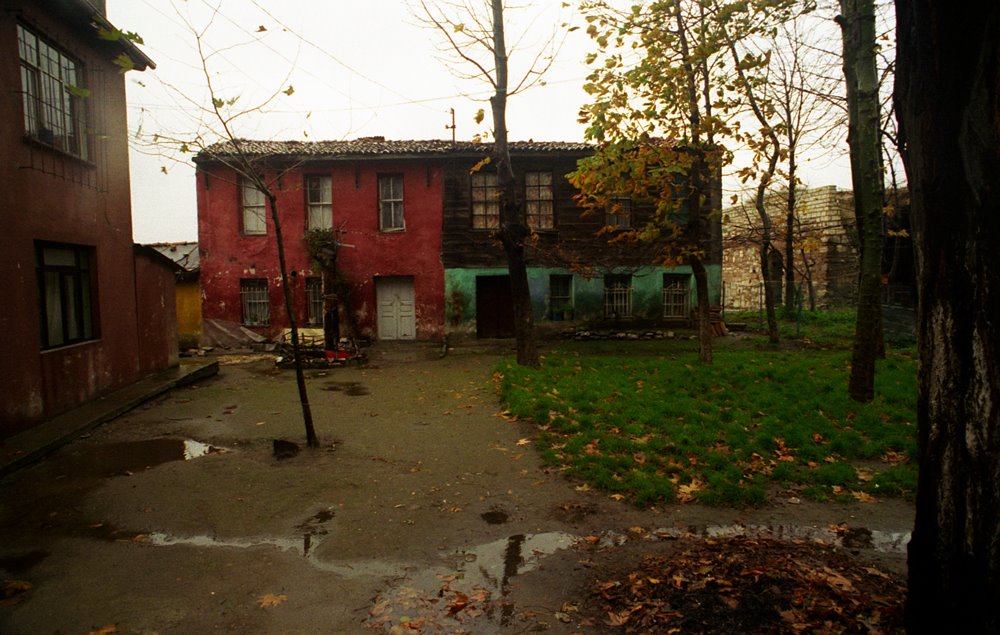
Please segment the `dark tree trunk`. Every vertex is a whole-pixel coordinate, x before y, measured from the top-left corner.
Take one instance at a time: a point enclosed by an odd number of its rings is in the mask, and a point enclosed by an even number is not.
[[[794,242],[795,216],[797,199],[796,184],[796,174],[797,168],[794,143],[789,137],[788,166],[788,175],[789,185],[787,195],[787,203],[784,252],[785,262],[785,305],[787,311],[794,310],[795,300]]]
[[[529,233],[524,221],[509,155],[505,113],[506,109],[508,81],[507,56],[505,43],[502,0],[492,0],[493,26],[493,45],[496,73],[496,93],[490,100],[492,109],[498,188],[500,192],[500,239],[506,253],[513,303],[514,322],[518,364],[528,366],[538,366],[539,360],[533,332],[533,319],[525,253],[525,242]]]
[[[841,15],[837,17],[842,31],[844,67],[848,101],[850,154],[855,207],[861,251],[861,258],[857,316],[848,393],[855,401],[868,402],[874,398],[875,363],[882,351],[881,304],[882,213],[883,185],[880,135],[879,86],[875,57],[876,50],[874,0],[840,0]]]
[[[919,476],[914,533],[909,547],[909,591],[906,615],[908,633],[1000,633],[1000,315],[1000,177],[1000,4],[991,2],[965,6],[914,0],[896,0],[898,61],[895,96],[911,197],[912,224],[918,264],[918,337],[919,357],[917,418],[919,437]]]
[[[283,241],[276,196],[267,190],[266,195],[270,204],[272,221],[274,226],[280,273],[285,307],[290,329],[296,378],[307,442],[308,446],[314,448],[319,447],[319,441],[314,428],[302,365],[297,324],[294,312],[292,297],[292,291],[289,283]]]

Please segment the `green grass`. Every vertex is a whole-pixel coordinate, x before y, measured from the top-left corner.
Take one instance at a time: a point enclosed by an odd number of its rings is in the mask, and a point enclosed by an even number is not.
[[[717,346],[713,365],[700,365],[691,340],[642,343],[614,343],[566,343],[545,356],[540,370],[531,370],[506,361],[497,369],[500,394],[510,414],[538,424],[537,446],[546,461],[604,491],[625,496],[640,505],[679,499],[718,505],[761,505],[774,487],[791,488],[801,496],[823,500],[871,494],[911,495],[916,481],[915,381],[916,365],[911,351],[893,352],[878,367],[875,401],[861,406],[847,398],[849,353],[817,348],[778,350]]]

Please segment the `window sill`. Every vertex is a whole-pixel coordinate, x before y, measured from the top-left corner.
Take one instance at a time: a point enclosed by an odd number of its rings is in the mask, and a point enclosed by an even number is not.
[[[99,344],[102,340],[99,338],[94,338],[81,341],[40,349],[41,356],[42,355],[56,354],[71,349]]]
[[[380,228],[380,233],[385,234],[398,234],[407,232],[404,226],[403,228],[394,228],[384,229]]]
[[[31,146],[47,151],[80,164],[81,165],[93,169],[97,168],[96,163],[72,153],[59,148],[52,144],[46,142],[34,135],[26,134],[23,137],[24,143]]]

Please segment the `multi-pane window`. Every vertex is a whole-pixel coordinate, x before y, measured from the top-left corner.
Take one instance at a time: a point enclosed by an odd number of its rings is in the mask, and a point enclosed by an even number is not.
[[[550,315],[553,317],[566,317],[564,312],[571,311],[573,307],[572,300],[572,275],[556,274],[552,274],[549,281],[550,285]]]
[[[36,247],[36,264],[41,322],[41,343],[43,348],[50,348],[91,339],[95,337],[94,306],[93,248],[73,245],[38,243]]]
[[[380,230],[385,231],[398,231],[405,230],[403,198],[403,175],[380,175],[378,180],[379,188],[379,198]]]
[[[307,176],[306,181],[307,203],[307,229],[332,229],[332,191],[331,176]]]
[[[687,318],[690,293],[689,276],[684,274],[663,274],[663,318]]]
[[[266,234],[265,194],[249,180],[244,179],[241,182],[242,228],[244,234]]]
[[[605,276],[604,301],[604,314],[606,318],[619,319],[632,317],[632,291],[630,275],[609,274]]]
[[[472,228],[477,229],[497,229],[500,224],[499,191],[497,184],[497,176],[495,172],[486,172],[480,171],[474,173],[471,178]]]
[[[322,279],[319,277],[308,277],[306,281],[307,315],[308,324],[312,326],[323,325],[324,303],[322,284]]]
[[[240,286],[242,317],[243,324],[254,326],[264,326],[269,324],[270,314],[270,307],[268,289],[268,283],[266,279],[240,279]]]
[[[633,208],[631,197],[613,197],[610,201],[606,209],[605,218],[605,225],[615,228],[626,229],[631,227],[632,208]]]
[[[58,149],[85,159],[88,155],[85,133],[85,113],[84,102],[87,92],[83,87],[83,70],[80,64],[50,44],[45,39],[23,25],[17,26],[20,62],[20,69],[25,133],[39,141]]]
[[[525,176],[525,200],[526,218],[528,226],[533,229],[552,229],[554,225],[553,204],[553,181],[551,172],[527,172]]]

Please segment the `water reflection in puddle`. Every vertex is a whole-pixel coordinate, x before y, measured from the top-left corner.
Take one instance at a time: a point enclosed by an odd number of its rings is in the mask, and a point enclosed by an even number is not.
[[[222,448],[190,439],[162,438],[104,444],[91,448],[82,453],[55,457],[52,460],[62,474],[78,477],[93,477],[104,478],[137,472],[169,462],[190,460],[211,454],[227,452]]]

